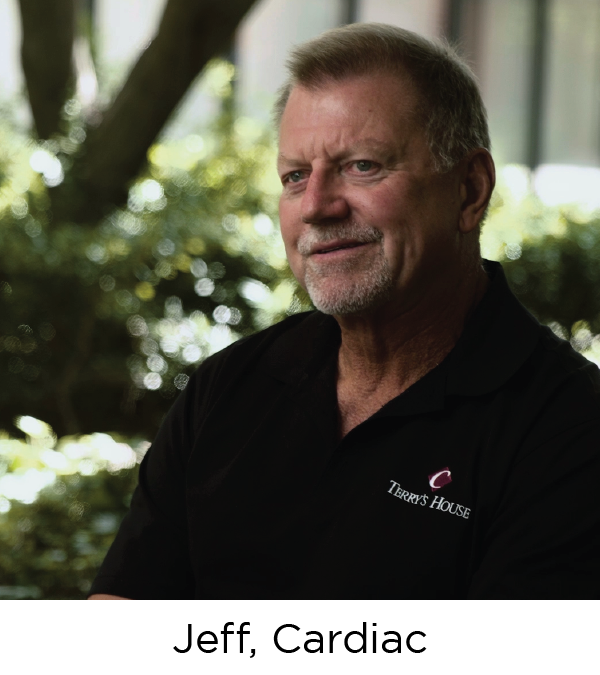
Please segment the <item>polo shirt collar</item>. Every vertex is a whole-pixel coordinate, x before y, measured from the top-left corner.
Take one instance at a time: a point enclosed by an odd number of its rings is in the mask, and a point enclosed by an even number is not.
[[[455,347],[441,364],[382,409],[383,414],[408,414],[441,408],[446,395],[484,395],[500,387],[520,368],[535,348],[540,336],[539,323],[521,304],[511,292],[500,263],[484,260],[484,268],[490,278],[490,284],[484,297],[474,311]],[[265,362],[269,373],[278,380],[299,385],[318,375],[336,359],[340,341],[340,329],[334,318],[314,311],[273,343]]]
[[[297,384],[309,377],[313,377],[329,364],[332,359],[336,359],[341,339],[339,326],[333,317],[315,311],[296,318],[301,322],[276,339],[269,349],[265,363],[267,371],[276,379],[291,384]]]
[[[484,260],[484,268],[490,278],[490,284],[484,297],[477,307],[454,348],[448,357],[448,373],[446,393],[450,395],[483,395],[496,390],[512,377],[532,353],[540,337],[540,325],[511,292],[500,263]]]

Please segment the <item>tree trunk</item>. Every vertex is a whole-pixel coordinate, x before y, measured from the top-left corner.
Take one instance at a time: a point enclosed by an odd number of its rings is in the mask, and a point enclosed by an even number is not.
[[[157,35],[135,65],[122,89],[96,129],[91,132],[88,139],[82,178],[86,199],[85,212],[78,215],[80,220],[91,220],[126,200],[128,187],[145,163],[147,151],[195,78],[210,59],[223,52],[239,23],[255,0],[168,0]]]
[[[22,23],[22,36],[21,59],[33,117],[38,136],[42,139],[46,139],[59,130],[61,109],[67,97],[73,76],[72,53],[75,28],[75,0],[19,0]]]

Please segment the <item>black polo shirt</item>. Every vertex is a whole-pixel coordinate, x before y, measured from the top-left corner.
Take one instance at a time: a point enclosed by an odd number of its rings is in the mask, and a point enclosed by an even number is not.
[[[498,263],[486,263],[492,284],[445,361],[339,441],[337,433],[336,364],[340,335],[336,320],[317,312],[298,315],[233,345],[204,361],[174,406],[140,467],[140,481],[129,512],[90,592],[140,598],[371,598],[527,598],[600,597],[600,380],[598,369],[540,324],[514,299]]]

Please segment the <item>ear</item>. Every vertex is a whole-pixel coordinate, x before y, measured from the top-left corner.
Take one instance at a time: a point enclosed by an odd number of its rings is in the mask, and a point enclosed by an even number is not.
[[[491,197],[495,184],[495,166],[490,153],[482,147],[471,152],[462,162],[460,193],[461,200],[459,230],[466,234],[476,229],[480,222]]]

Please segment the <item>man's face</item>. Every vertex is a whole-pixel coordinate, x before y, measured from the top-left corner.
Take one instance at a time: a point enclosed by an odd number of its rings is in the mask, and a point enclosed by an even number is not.
[[[411,83],[389,73],[352,78],[311,90],[298,86],[292,90],[281,121],[278,170],[284,188],[280,201],[281,230],[291,268],[317,308],[329,314],[342,315],[392,308],[401,312],[415,306],[435,287],[445,283],[444,276],[458,261],[460,195],[458,173],[436,174],[423,130],[415,114],[417,99]]]

